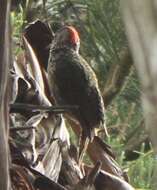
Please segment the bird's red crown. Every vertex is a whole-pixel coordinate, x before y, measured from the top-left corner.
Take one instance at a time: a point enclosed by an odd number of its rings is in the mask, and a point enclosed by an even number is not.
[[[71,43],[76,44],[80,41],[79,35],[76,29],[72,26],[69,26],[67,27],[70,33],[70,35]]]

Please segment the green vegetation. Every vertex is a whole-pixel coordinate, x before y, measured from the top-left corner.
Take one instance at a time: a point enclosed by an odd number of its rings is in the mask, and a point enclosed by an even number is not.
[[[127,47],[127,41],[125,37],[123,25],[121,19],[119,8],[119,0],[66,0],[47,0],[45,6],[39,0],[37,4],[33,1],[26,1],[27,5],[24,3],[12,11],[11,15],[13,28],[13,41],[15,42],[16,48],[15,52],[17,55],[20,45],[22,28],[27,23],[38,18],[45,20],[51,23],[53,29],[57,28],[59,22],[75,25],[78,29],[82,40],[81,47],[81,54],[83,54],[97,73],[102,91],[103,91],[105,83],[108,77],[109,70],[117,64],[119,64],[120,55],[121,51]],[[139,83],[134,66],[133,65],[121,89],[120,93],[117,94],[111,103],[107,106],[107,125],[111,135],[108,142],[113,148],[117,155],[117,161],[128,173],[130,179],[130,183],[137,189],[151,189],[151,181],[154,164],[154,159],[152,151],[147,138],[146,138],[138,144],[139,137],[146,135],[144,129],[140,126],[143,119],[140,97],[141,92]],[[125,151],[130,144],[132,138],[134,138],[135,148],[133,151],[139,152],[139,157],[132,161],[129,157],[126,159],[131,161],[125,161]]]

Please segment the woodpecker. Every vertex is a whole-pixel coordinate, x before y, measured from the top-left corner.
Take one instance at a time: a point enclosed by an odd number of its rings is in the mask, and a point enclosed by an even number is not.
[[[96,76],[94,72],[90,66],[83,58],[79,53],[80,43],[80,38],[78,33],[76,29],[72,26],[65,26],[58,31],[57,31],[54,37],[52,44],[49,58],[48,69],[48,78],[50,90],[54,97],[57,105],[67,105],[78,106],[78,109],[71,110],[71,113],[75,119],[79,122],[82,130],[80,138],[79,159],[79,164],[82,160],[85,152],[87,148],[89,142],[92,141],[95,134],[95,128],[104,127],[106,135],[108,134],[106,129],[105,122],[105,110],[103,101],[98,85],[98,81]]]

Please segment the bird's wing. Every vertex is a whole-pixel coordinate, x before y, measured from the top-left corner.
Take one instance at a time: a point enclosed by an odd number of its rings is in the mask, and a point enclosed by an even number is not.
[[[81,97],[79,97],[76,95],[84,96],[87,94],[86,92],[90,86],[94,83],[95,78],[91,79],[93,77],[90,75],[94,74],[90,67],[86,64],[84,64],[85,61],[78,55],[72,52],[68,53],[64,52],[64,55],[62,56],[57,56],[60,58],[54,60],[54,84],[55,82],[60,92],[61,97],[65,98],[66,99],[67,97],[67,102],[72,103],[74,103],[72,101],[76,102],[80,100]],[[74,98],[75,96],[75,100]]]

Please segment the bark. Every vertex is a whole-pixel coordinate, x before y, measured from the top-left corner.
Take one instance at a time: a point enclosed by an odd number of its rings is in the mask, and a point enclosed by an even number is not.
[[[8,71],[10,59],[10,44],[9,33],[10,35],[9,26],[9,21],[10,5],[10,1],[5,0],[1,0],[3,1],[0,1],[0,48],[0,177],[1,175],[0,184],[0,189],[7,190],[9,189],[9,173],[8,152],[8,137],[7,133],[8,129],[8,100],[7,89],[8,75]]]
[[[142,97],[143,107],[146,125],[146,129],[148,133],[151,140],[155,155],[157,152],[157,125],[156,127],[157,121],[157,83],[156,85],[157,77],[157,53],[156,55],[157,45],[157,0],[147,1],[149,0],[122,0],[121,3],[122,9],[122,13],[127,35],[132,53],[135,64],[141,83],[143,94],[142,92]],[[152,188],[156,190],[157,183],[154,177],[154,181],[152,183]],[[157,173],[156,169],[155,171],[156,175]]]

